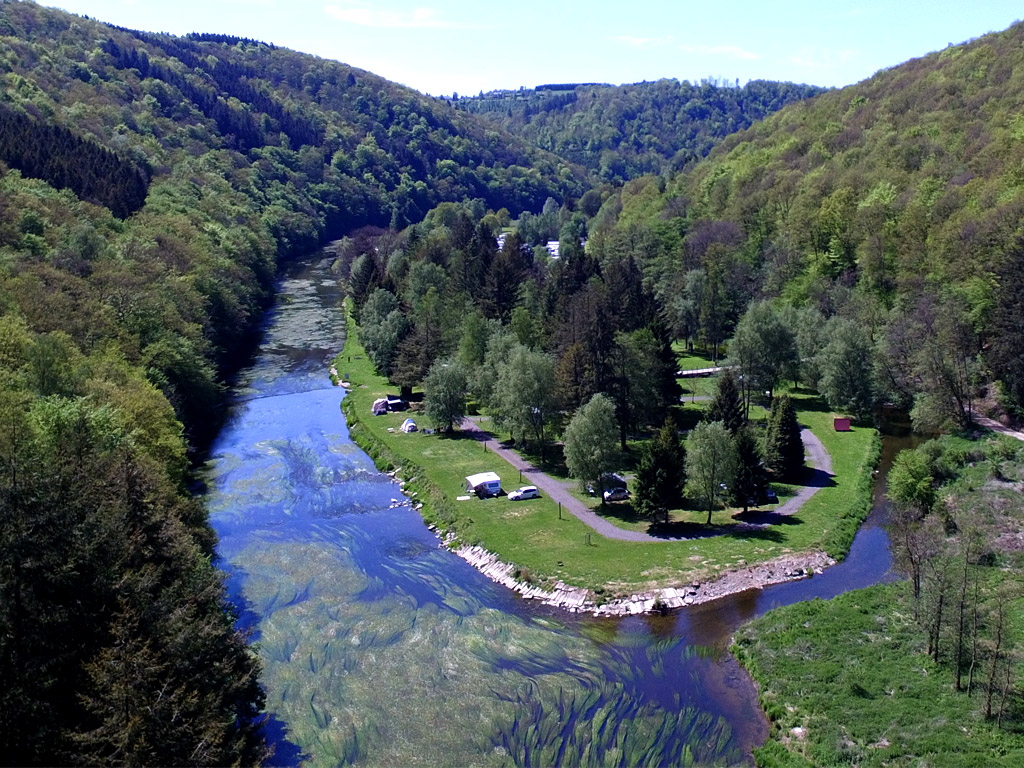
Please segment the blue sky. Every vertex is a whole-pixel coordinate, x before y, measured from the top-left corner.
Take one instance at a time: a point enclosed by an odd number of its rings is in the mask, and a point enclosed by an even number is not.
[[[176,33],[221,32],[257,39],[344,62],[432,94],[473,94],[485,90],[561,82],[627,83],[666,77],[695,82],[703,78],[788,80],[827,86],[846,86],[900,62],[1006,27],[1024,15],[1024,5],[1006,0],[885,0],[864,0],[860,2],[788,0],[703,0],[637,0],[613,3],[602,0],[506,0],[500,3],[459,0],[43,0],[47,4],[129,28]]]

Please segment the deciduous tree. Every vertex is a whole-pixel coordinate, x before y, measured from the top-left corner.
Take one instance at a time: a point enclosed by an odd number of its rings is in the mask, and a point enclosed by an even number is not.
[[[466,413],[467,375],[464,366],[456,359],[448,359],[435,362],[424,381],[424,400],[426,417],[440,432],[449,433],[461,422]]]
[[[861,420],[869,418],[874,409],[873,362],[873,349],[866,332],[854,322],[840,318],[834,318],[829,324],[829,341],[820,354],[820,368],[822,372],[820,390],[831,408],[850,414]]]
[[[728,487],[734,479],[736,461],[735,450],[730,434],[721,422],[699,423],[691,432],[686,442],[687,474],[686,488],[689,495],[703,504],[708,511],[707,524],[711,524],[712,511],[719,500],[726,496]]]
[[[543,453],[546,428],[558,409],[555,392],[554,361],[547,354],[520,346],[515,346],[506,362],[499,367],[493,398],[496,421],[517,440],[532,438]]]
[[[565,458],[570,475],[580,480],[581,487],[589,482],[600,489],[602,475],[613,470],[616,453],[616,430],[614,405],[605,395],[598,393],[575,413],[566,428],[563,437]]]

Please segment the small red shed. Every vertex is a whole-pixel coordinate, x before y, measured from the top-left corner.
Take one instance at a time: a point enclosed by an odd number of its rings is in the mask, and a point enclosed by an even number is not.
[[[849,418],[834,418],[834,429],[838,432],[847,432],[851,431],[851,422]]]

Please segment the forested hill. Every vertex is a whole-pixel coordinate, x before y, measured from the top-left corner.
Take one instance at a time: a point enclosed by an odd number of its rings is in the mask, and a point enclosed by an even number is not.
[[[118,29],[90,20],[20,2],[3,2],[0,35],[5,47],[5,104],[34,118],[40,127],[61,126],[113,150],[124,161],[159,172],[183,158],[222,148],[242,153],[247,164],[257,162],[278,175],[303,174],[311,201],[339,212],[325,224],[380,223],[416,221],[440,201],[480,198],[493,209],[538,210],[549,195],[559,200],[568,192],[580,192],[579,175],[550,155],[539,153],[523,142],[449,108],[447,104],[352,67],[250,40],[206,34],[183,38]],[[11,150],[2,146],[0,157],[13,166]]]
[[[461,110],[480,115],[512,131],[538,146],[597,172],[603,181],[620,182],[645,174],[656,174],[706,156],[716,142],[791,103],[823,93],[825,89],[813,86],[757,80],[740,87],[704,80],[700,84],[664,79],[619,86],[600,84],[551,84],[515,91],[494,91],[474,97],[456,98],[454,102]]]
[[[266,756],[258,719],[262,704],[256,657],[234,625],[212,557],[214,538],[204,511],[187,491],[188,450],[211,433],[222,410],[223,382],[267,305],[279,260],[366,225],[403,227],[448,200],[475,212],[539,210],[546,200],[580,195],[583,172],[453,108],[360,70],[253,41],[220,36],[175,37],[132,32],[29,3],[2,1],[0,10],[0,763],[18,765],[111,764],[256,765]]]
[[[647,273],[673,311],[678,334],[728,337],[746,302],[755,297],[782,297],[785,302],[821,312],[811,326],[835,315],[856,322],[861,338],[882,351],[879,381],[884,398],[915,405],[921,424],[965,423],[982,384],[997,377],[1018,405],[1024,401],[1024,343],[1020,322],[1024,275],[1024,118],[1024,25],[1020,25],[881,71],[865,82],[791,105],[720,144],[703,163],[670,181],[630,182],[615,202],[616,226],[604,228],[608,238],[636,244]],[[712,319],[703,295],[726,300],[713,333],[700,321]],[[707,277],[716,289],[705,294]]]

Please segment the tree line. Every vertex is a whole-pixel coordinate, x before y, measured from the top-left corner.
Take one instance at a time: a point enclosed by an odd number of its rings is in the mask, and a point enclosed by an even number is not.
[[[446,198],[484,207],[484,197],[510,206],[567,194],[579,183],[572,173],[560,178],[557,163],[511,140],[492,150],[480,128],[439,104],[369,75],[268,46],[243,50],[218,42],[189,41],[186,51],[203,59],[203,70],[243,82],[335,136],[329,147],[282,140],[273,114],[238,106],[218,85],[196,86],[230,110],[227,123],[213,119],[173,82],[152,75],[188,69],[171,42],[155,43],[92,21],[28,3],[0,4],[0,31],[8,58],[11,112],[47,117],[33,125],[32,138],[64,123],[125,163],[153,169],[144,205],[118,220],[116,203],[84,203],[73,189],[62,189],[8,166],[0,169],[0,246],[6,256],[0,282],[0,753],[8,764],[259,764],[267,758],[258,661],[226,600],[206,513],[191,495],[188,472],[222,419],[225,381],[247,353],[273,288],[278,261],[314,249],[327,237],[360,226],[414,218]],[[241,123],[280,140],[272,144],[253,138],[243,153],[230,134],[237,111]],[[57,159],[79,150],[68,134],[55,130]],[[96,169],[112,173],[107,160],[97,160]]]

